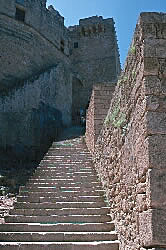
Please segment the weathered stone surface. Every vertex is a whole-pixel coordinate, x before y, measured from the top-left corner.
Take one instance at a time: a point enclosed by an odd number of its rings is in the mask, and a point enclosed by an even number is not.
[[[158,209],[152,209],[150,210],[149,210],[140,214],[139,217],[139,227],[140,239],[141,245],[146,247],[155,246],[161,246],[166,247],[166,237],[165,239],[166,231],[166,225],[165,227],[166,219],[166,210]],[[159,248],[158,248],[156,249],[161,249]]]
[[[140,15],[140,19],[143,25],[144,24],[148,24],[155,23],[153,24],[160,23],[166,23],[166,20],[165,13],[151,12],[142,12]],[[146,30],[144,33],[146,34]]]
[[[143,86],[145,94],[146,95],[157,95],[155,96],[161,95],[165,96],[166,94],[166,79],[160,79],[159,76],[155,75],[157,76],[146,76],[143,80]]]
[[[99,85],[94,85],[90,102],[90,104],[87,111],[86,120],[86,142],[88,149],[92,152],[94,151],[94,147],[101,130],[102,127],[106,118],[108,110],[110,106],[111,100],[111,98],[113,94],[115,86],[114,84],[107,84],[101,85],[97,84]]]
[[[0,76],[1,86],[0,90],[6,93],[9,88],[13,88],[15,86],[20,86],[20,81],[30,78],[45,71],[49,68],[54,66],[61,61],[65,63],[68,67],[69,63],[69,58],[61,52],[59,48],[39,32],[28,25],[24,23],[18,21],[5,15],[0,15],[0,20],[1,42],[1,46],[3,46],[3,50],[1,54],[0,62],[1,68]],[[17,64],[17,67],[14,66]],[[40,23],[40,27],[42,26]]]
[[[41,144],[48,143],[51,139],[57,136],[58,129],[61,129],[63,124],[66,125],[70,125],[71,121],[71,102],[72,104],[71,95],[71,83],[67,81],[66,77],[68,73],[66,70],[63,75],[62,65],[59,66],[41,74],[38,79],[31,82],[25,82],[23,87],[15,90],[10,96],[6,97],[1,97],[0,100],[1,105],[0,112],[1,125],[0,125],[2,133],[0,135],[1,138],[0,143],[1,147],[6,146],[16,147],[16,145],[20,145],[20,147],[40,147]],[[12,126],[12,130],[10,129]]]
[[[78,26],[69,27],[70,32],[70,36],[73,42],[78,42],[78,48],[74,49],[71,43],[71,47],[72,53],[71,57],[73,66],[78,74],[79,73],[80,78],[86,90],[86,96],[90,99],[92,89],[94,84],[107,83],[115,82],[120,72],[119,54],[116,48],[116,39],[114,36],[115,33],[114,22],[112,18],[104,19],[101,17],[96,16],[89,18],[81,19]],[[83,107],[87,105],[88,100],[84,98],[85,92],[82,92],[81,99],[81,103]],[[106,89],[104,95],[109,94],[109,93]],[[102,92],[105,90],[103,88]],[[114,61],[117,60],[117,63]],[[104,35],[107,34],[107,36]],[[100,96],[100,90],[99,93]]]
[[[157,75],[159,70],[159,63],[157,59],[153,57],[152,58],[146,57],[144,59],[144,73],[147,75]]]
[[[159,209],[164,209],[166,205],[166,170],[161,169],[149,169],[147,175],[147,188],[146,192],[148,200],[148,206],[152,208]]]
[[[155,112],[148,112],[147,114],[146,112],[147,127],[147,131],[148,135],[154,135],[156,134],[161,135],[165,135],[166,133],[166,113],[164,112],[159,112],[161,113]]]
[[[111,208],[110,212],[115,222],[120,241],[120,250],[160,249],[160,245],[164,250],[166,246],[165,217],[166,219],[165,208],[166,199],[165,192],[166,180],[165,159],[166,127],[165,106],[166,85],[165,76],[165,51],[165,45],[164,30],[166,15],[158,13],[142,13],[139,20],[131,47],[129,52],[124,71],[118,83],[113,96],[108,114],[111,118],[109,123],[103,127],[97,141],[93,155],[96,168],[110,202]],[[123,119],[119,119],[123,115]],[[156,209],[150,210],[152,208]]]
[[[148,142],[149,154],[149,167],[152,168],[160,169],[165,170],[166,168],[165,161],[166,149],[165,144],[166,146],[166,136],[164,135],[152,135],[147,138]]]

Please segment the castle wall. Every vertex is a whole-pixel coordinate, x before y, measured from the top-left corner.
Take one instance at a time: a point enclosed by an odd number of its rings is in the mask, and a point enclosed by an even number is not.
[[[0,76],[0,91],[6,91],[16,85],[19,85],[19,81],[24,80],[45,70],[50,67],[55,65],[61,61],[70,67],[70,61],[68,57],[68,43],[67,30],[64,26],[62,17],[58,13],[58,12],[51,7],[48,9],[42,5],[42,1],[31,1],[25,0],[23,7],[25,11],[25,21],[23,22],[16,20],[15,19],[16,6],[21,6],[13,0],[9,2],[3,1],[0,4],[0,21],[1,43],[3,50],[1,51],[0,64],[1,69]],[[62,52],[61,40],[65,41],[64,46],[64,52]]]
[[[166,14],[158,13],[142,13],[138,22],[132,44],[126,61],[125,68],[115,90],[109,111],[105,120],[105,124],[102,129],[97,141],[94,154],[95,165],[110,203],[110,212],[115,223],[119,236],[121,250],[131,250],[160,249],[166,249],[166,234],[165,219],[166,215],[165,204],[166,200],[165,183],[165,178],[166,132],[165,119],[166,71],[166,67],[165,63],[166,59],[165,49],[166,41]]]
[[[68,29],[64,26],[64,18],[52,6],[46,7],[46,0],[16,0],[6,1],[2,0],[0,4],[0,21],[1,43],[3,50],[1,54],[0,61],[1,72],[0,73],[0,92],[4,95],[8,94],[12,88],[20,85],[25,80],[48,69],[48,68],[53,67],[62,61],[73,74],[73,120],[77,120],[77,118],[80,108],[85,109],[89,100],[91,93],[93,84],[107,82],[111,82],[116,79],[120,71],[120,64],[113,18],[105,19],[101,17],[94,17],[81,19],[79,26],[75,26]],[[25,15],[24,21],[20,21],[16,15],[18,10],[23,12]],[[80,88],[75,87],[75,81],[80,82]],[[74,89],[79,89],[78,92]],[[75,98],[76,95],[80,98]]]
[[[93,85],[93,89],[89,105],[86,116],[86,135],[85,135],[87,147],[92,154],[94,151],[96,142],[104,123],[104,121],[108,112],[110,105],[112,97],[115,87],[113,84],[105,84],[99,85]]]
[[[117,76],[120,72],[120,64],[115,31],[113,18],[105,19],[96,16],[91,18],[81,19],[78,26],[69,27],[71,40],[71,49],[70,47],[71,55],[71,59],[73,67],[75,74],[79,74],[81,80],[84,86],[84,88],[81,93],[82,106],[84,109],[90,97],[93,85],[97,83],[110,83],[116,80]]]
[[[57,128],[61,129],[63,125],[69,126],[71,124],[72,86],[68,79],[70,78],[70,72],[65,68],[63,64],[60,64],[55,67],[45,72],[44,72],[35,79],[27,80],[21,88],[13,89],[8,96],[0,97],[0,147],[4,147],[9,146],[14,147],[19,144],[29,147],[42,147],[41,143],[41,139],[43,136],[47,137],[45,143],[51,137],[56,137],[56,130]]]
[[[9,16],[14,18],[15,14],[15,10],[14,12],[15,6],[15,1],[13,0],[1,0],[0,7],[0,12],[3,14],[5,14]]]
[[[64,25],[64,17],[61,16],[58,11],[53,8],[53,6],[49,6],[47,10],[46,5],[46,0],[35,0],[37,1],[29,0],[6,0],[8,1],[3,0],[0,4],[0,13],[11,17],[15,19],[16,9],[23,10],[25,13],[25,18],[24,23],[32,27],[36,30],[46,38],[60,49],[60,41],[62,38],[65,42],[65,49],[64,53],[69,56],[68,45],[68,31],[66,27]]]

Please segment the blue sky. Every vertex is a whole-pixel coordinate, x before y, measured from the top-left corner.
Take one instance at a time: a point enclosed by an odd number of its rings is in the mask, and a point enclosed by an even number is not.
[[[118,40],[118,44],[120,51],[121,64],[123,66],[133,35],[133,34],[137,21],[140,12],[146,12],[150,11],[159,12],[166,12],[166,0],[47,0],[47,5],[53,5],[55,9],[57,9],[65,18],[65,25],[67,26],[74,25],[78,24],[79,19],[87,17],[97,15],[105,17],[103,18],[114,17],[115,24]]]

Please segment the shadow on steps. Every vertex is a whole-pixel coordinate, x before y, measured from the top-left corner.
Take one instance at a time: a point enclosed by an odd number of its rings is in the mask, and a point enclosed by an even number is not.
[[[24,154],[21,153],[21,149],[20,148],[20,152],[18,148],[17,152],[10,148],[6,148],[4,149],[0,148],[0,195],[7,194],[13,196],[13,195],[18,193],[19,187],[25,184],[33,173],[54,141],[63,141],[73,139],[82,136],[85,132],[85,128],[80,126],[74,126],[72,127],[64,128],[56,135],[56,139],[45,142],[46,143],[43,142],[40,149],[38,148],[27,148],[26,153],[24,149]]]
[[[82,136],[85,134],[85,127],[79,126],[74,126],[70,127],[63,129],[59,135],[58,136],[56,141],[60,141],[72,139]]]

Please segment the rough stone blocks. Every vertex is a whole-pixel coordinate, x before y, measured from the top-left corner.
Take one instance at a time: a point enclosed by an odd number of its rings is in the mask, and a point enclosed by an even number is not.
[[[158,209],[149,209],[149,210],[139,214],[139,230],[141,245],[145,247],[156,246],[161,246],[166,247],[166,210]]]

